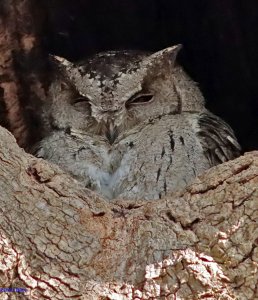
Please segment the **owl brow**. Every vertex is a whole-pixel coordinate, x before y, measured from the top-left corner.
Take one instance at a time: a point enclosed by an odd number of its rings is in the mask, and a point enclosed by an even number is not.
[[[90,97],[86,95],[81,93],[78,91],[76,92],[78,93],[77,97],[74,97],[71,99],[73,103],[76,103],[77,100],[81,100],[89,102],[91,101]]]
[[[75,99],[73,100],[79,99],[77,100],[82,99],[88,99],[90,102],[92,100],[90,96],[87,94],[85,94],[80,91],[76,88],[76,93],[77,93],[79,97],[78,97]]]
[[[137,94],[141,94],[139,93],[143,92],[143,88],[144,87],[140,86],[139,87],[131,92],[126,94],[125,97],[126,101],[127,100],[137,95]]]

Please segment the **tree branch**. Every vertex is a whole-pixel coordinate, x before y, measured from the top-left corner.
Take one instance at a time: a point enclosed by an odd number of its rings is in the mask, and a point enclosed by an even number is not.
[[[107,202],[94,193],[86,189],[56,166],[25,153],[16,143],[12,135],[6,130],[1,128],[0,133],[0,255],[0,287],[23,287],[28,290],[21,295],[30,299],[159,299],[200,299],[204,298],[215,299],[253,299],[257,296],[258,226],[257,222],[258,200],[258,153],[254,152],[209,170],[183,192],[161,200],[152,202],[119,200]],[[12,299],[20,299],[21,293],[12,293]]]

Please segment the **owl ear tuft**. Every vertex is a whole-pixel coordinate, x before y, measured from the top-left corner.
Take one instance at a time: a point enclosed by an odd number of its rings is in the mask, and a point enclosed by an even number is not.
[[[182,46],[181,44],[177,44],[179,45],[172,46],[159,51],[154,53],[147,57],[147,66],[151,67],[152,66],[157,66],[163,65],[168,66],[168,65],[173,67],[175,63],[177,56],[178,52],[181,50]]]
[[[51,61],[55,64],[60,68],[67,69],[69,69],[73,67],[73,63],[66,59],[62,57],[54,55],[49,55],[50,59],[50,61]]]

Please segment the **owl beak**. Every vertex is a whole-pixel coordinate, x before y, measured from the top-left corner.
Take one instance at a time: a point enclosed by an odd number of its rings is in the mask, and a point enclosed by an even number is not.
[[[107,120],[106,129],[106,134],[105,132],[106,137],[110,143],[111,144],[113,144],[118,136],[118,133],[117,126],[114,125],[114,121],[113,119],[109,119]]]

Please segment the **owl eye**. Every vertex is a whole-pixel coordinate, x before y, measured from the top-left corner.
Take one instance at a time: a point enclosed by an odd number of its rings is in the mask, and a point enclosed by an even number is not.
[[[74,107],[76,109],[80,111],[84,111],[89,109],[90,107],[90,101],[87,97],[83,96],[82,97],[81,95],[77,97],[72,100],[72,104]]]
[[[127,106],[138,105],[145,104],[151,102],[153,99],[153,95],[149,94],[142,94],[134,96],[126,102],[126,106],[129,107]]]
[[[79,103],[86,103],[84,102],[89,103],[89,99],[87,97],[81,96],[80,97],[73,99],[73,105],[75,105]]]

